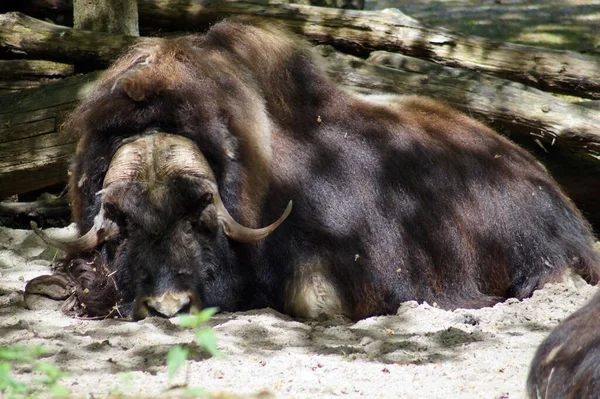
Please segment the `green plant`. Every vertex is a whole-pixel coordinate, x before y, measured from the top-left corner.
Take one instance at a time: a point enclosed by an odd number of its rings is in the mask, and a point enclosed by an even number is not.
[[[35,370],[42,373],[44,376],[39,381],[42,385],[46,387],[49,393],[54,397],[65,397],[69,396],[69,392],[66,387],[58,384],[58,380],[68,375],[69,374],[60,370],[57,366],[52,363],[46,362],[40,362],[35,365]]]
[[[69,395],[68,389],[58,384],[58,381],[68,374],[63,372],[55,365],[49,362],[41,361],[37,362],[39,358],[46,353],[46,350],[40,347],[32,346],[22,346],[17,345],[6,347],[0,347],[0,393],[2,393],[2,397],[11,398],[31,398],[40,396],[65,397]],[[33,384],[28,386],[16,379],[13,375],[12,370],[15,364],[23,364],[30,365],[36,371],[42,374],[42,378],[38,380]]]
[[[212,357],[220,357],[224,356],[218,350],[216,344],[216,336],[211,328],[202,326],[218,311],[218,308],[206,308],[204,310],[187,315],[182,315],[178,317],[178,324],[183,327],[194,329],[196,344],[206,350]],[[167,367],[167,381],[170,384],[179,369],[186,364],[190,352],[188,348],[177,345],[169,350],[166,361]],[[186,378],[184,384],[176,386],[169,386],[169,389],[180,388],[184,388],[183,395],[187,397],[194,397],[203,395],[204,393],[201,389],[189,387],[187,382],[188,378],[189,366],[186,366]]]
[[[216,343],[216,337],[213,330],[210,328],[201,328],[203,324],[210,320],[213,315],[219,311],[217,307],[203,309],[202,311],[187,315],[181,315],[178,319],[178,324],[183,327],[191,328],[194,330],[196,337],[196,343],[202,347],[214,357],[222,357],[223,355],[217,350]]]

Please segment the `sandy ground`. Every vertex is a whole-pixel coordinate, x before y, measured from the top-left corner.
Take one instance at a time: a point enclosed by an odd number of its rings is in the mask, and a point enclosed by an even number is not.
[[[369,318],[354,324],[344,320],[303,323],[268,309],[242,313],[217,315],[211,323],[217,336],[218,347],[225,357],[211,359],[200,349],[192,350],[193,358],[171,383],[204,388],[208,392],[228,392],[245,395],[261,392],[280,398],[364,397],[369,398],[523,398],[528,366],[536,348],[552,327],[588,300],[597,291],[576,277],[562,284],[550,285],[523,301],[511,300],[486,309],[446,311],[425,304],[405,303],[396,315]],[[43,360],[52,362],[71,375],[61,381],[74,397],[98,397],[123,395],[164,397],[168,387],[165,363],[168,349],[176,343],[193,347],[194,333],[178,326],[175,319],[150,318],[136,323],[116,320],[93,321],[70,318],[62,314],[59,302],[39,297],[31,310],[24,308],[22,292],[28,280],[48,272],[56,254],[27,230],[13,230],[0,227],[0,345],[37,345],[48,349]],[[404,12],[423,21],[493,38],[531,44],[549,44],[571,49],[588,48],[597,45],[599,1],[579,0],[537,2],[503,1],[400,1],[366,1],[371,7],[400,6]],[[28,383],[40,377],[31,370],[31,364],[19,365],[14,373],[19,380]],[[570,26],[579,36],[575,37],[568,31]],[[169,395],[179,395],[179,391],[168,391]],[[68,228],[56,232],[69,234]],[[549,8],[551,3],[562,8]]]
[[[260,392],[283,398],[361,397],[374,398],[523,398],[529,363],[536,348],[551,328],[591,297],[598,290],[577,278],[569,278],[567,282],[548,286],[523,302],[513,299],[489,309],[445,311],[429,305],[410,302],[403,304],[396,315],[369,318],[354,324],[342,319],[324,322],[299,322],[269,309],[242,313],[217,315],[211,323],[217,336],[218,348],[226,357],[210,358],[200,349],[192,349],[193,360],[187,362],[187,380],[190,386],[203,388],[209,392],[228,392],[244,395]],[[116,320],[91,321],[67,317],[58,309],[62,303],[39,297],[31,311],[23,306],[22,293],[27,281],[38,275],[48,273],[55,253],[29,231],[0,228],[0,345],[37,345],[48,349],[45,360],[52,362],[71,374],[61,381],[75,397],[101,397],[113,394],[166,396],[166,354],[172,345],[193,343],[193,332],[176,325],[176,319],[151,318],[135,323]],[[21,365],[15,370],[16,377],[25,383],[38,378],[29,365]],[[183,384],[186,374],[182,369],[171,384]],[[56,229],[55,233],[69,234],[69,229]]]

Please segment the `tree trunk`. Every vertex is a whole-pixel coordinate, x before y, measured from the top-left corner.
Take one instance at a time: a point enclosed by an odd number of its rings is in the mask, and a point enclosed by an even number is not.
[[[132,36],[139,36],[137,0],[73,0],[74,28],[100,32],[117,33]]]
[[[442,29],[436,29],[420,23],[397,10],[369,11],[340,10],[289,4],[272,3],[265,5],[245,2],[190,0],[139,0],[140,25],[162,31],[201,30],[217,20],[234,15],[246,15],[281,22],[313,40],[364,55],[373,50],[388,50],[426,59],[443,65],[468,69],[518,81],[545,90],[566,93],[588,98],[600,98],[600,58],[593,55],[586,55],[569,51],[553,50],[507,43],[500,43],[474,36],[461,35]]]

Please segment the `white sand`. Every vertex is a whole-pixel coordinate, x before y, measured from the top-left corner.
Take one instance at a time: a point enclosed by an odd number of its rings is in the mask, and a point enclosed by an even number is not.
[[[201,350],[192,350],[194,359],[188,362],[188,382],[209,392],[224,391],[243,395],[267,390],[275,397],[320,398],[324,397],[409,398],[523,398],[529,363],[536,348],[551,328],[591,297],[598,290],[575,277],[567,282],[548,286],[526,301],[509,300],[492,308],[473,310],[444,311],[425,304],[406,303],[399,310],[398,315],[370,318],[353,324],[343,320],[303,323],[268,309],[242,313],[217,315],[212,322],[223,358],[210,358]],[[161,396],[167,386],[165,361],[167,352],[172,345],[193,343],[193,333],[176,325],[174,319],[151,318],[135,323],[115,320],[93,321],[70,318],[59,312],[60,302],[40,298],[33,310],[24,309],[21,295],[27,281],[40,274],[48,274],[55,253],[29,231],[0,228],[0,345],[38,345],[48,349],[47,359],[71,374],[62,381],[75,397],[101,397],[111,393]],[[38,377],[25,365],[16,370],[17,378],[25,382]],[[180,370],[173,383],[184,383],[185,373]]]

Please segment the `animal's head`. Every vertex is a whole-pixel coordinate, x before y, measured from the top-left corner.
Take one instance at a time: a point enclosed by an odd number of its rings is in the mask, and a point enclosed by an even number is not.
[[[152,132],[129,139],[115,153],[105,176],[102,190],[96,194],[101,204],[92,228],[74,241],[57,241],[35,230],[47,243],[63,250],[72,256],[99,251],[109,270],[116,273],[116,283],[125,302],[133,302],[133,318],[141,318],[154,314],[169,316],[187,308],[201,308],[205,289],[211,285],[219,272],[219,261],[228,239],[246,243],[254,243],[269,235],[285,220],[291,210],[291,202],[281,217],[271,225],[260,229],[251,229],[238,224],[230,215],[223,204],[214,175],[206,159],[193,141],[181,136]]]

